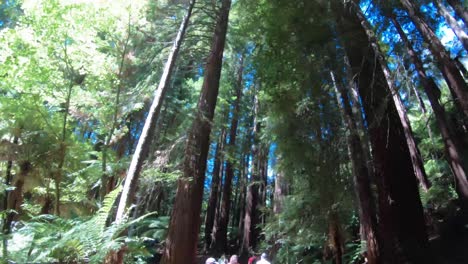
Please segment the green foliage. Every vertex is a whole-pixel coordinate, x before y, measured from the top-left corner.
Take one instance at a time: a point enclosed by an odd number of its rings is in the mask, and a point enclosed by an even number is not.
[[[100,263],[112,251],[117,251],[125,245],[130,253],[128,258],[149,256],[144,243],[148,241],[161,241],[167,227],[168,218],[150,218],[154,213],[147,214],[138,218],[118,224],[114,223],[108,225],[109,217],[112,217],[113,205],[121,189],[120,186],[106,196],[101,207],[94,216],[87,220],[82,218],[70,219],[64,219],[49,215],[42,215],[34,218],[27,222],[13,234],[13,238],[10,241],[10,259],[23,262],[29,261],[36,262],[52,261],[73,262],[81,262],[88,260],[94,263]],[[146,231],[137,236],[127,237],[123,232],[129,228]]]

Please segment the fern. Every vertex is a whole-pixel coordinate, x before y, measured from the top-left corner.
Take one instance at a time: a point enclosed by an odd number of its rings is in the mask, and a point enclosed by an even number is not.
[[[66,261],[70,259],[63,259],[72,257],[79,261],[83,260],[90,256],[98,253],[103,249],[105,249],[105,244],[111,242],[106,235],[106,223],[115,201],[121,189],[120,186],[108,194],[103,201],[102,206],[98,211],[91,219],[73,227],[67,232],[63,236],[59,242],[52,248],[50,252],[45,252],[42,254],[51,255],[59,259]],[[70,255],[70,250],[75,250],[76,255]]]
[[[107,226],[108,220],[112,213],[114,204],[122,187],[118,187],[106,196],[101,207],[95,215],[88,219],[64,219],[51,215],[43,215],[33,218],[13,234],[12,244],[14,249],[10,255],[11,259],[21,263],[29,262],[40,263],[46,263],[59,261],[64,262],[80,262],[101,263],[109,252],[118,250],[124,246],[127,248],[129,257],[139,256],[141,258],[150,255],[144,244],[153,244],[161,241],[165,234],[168,224],[168,217],[152,218],[157,213],[150,213],[133,220],[126,219],[119,224],[115,223]],[[131,237],[126,236],[124,231],[130,228],[139,236]]]

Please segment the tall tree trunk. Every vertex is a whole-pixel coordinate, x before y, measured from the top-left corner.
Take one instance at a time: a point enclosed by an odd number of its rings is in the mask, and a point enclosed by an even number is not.
[[[5,260],[9,259],[8,258],[8,235],[10,234],[11,228],[11,221],[9,220],[10,216],[8,216],[12,213],[5,213],[3,217],[2,234],[3,232],[3,255]],[[6,173],[5,177],[4,184],[7,187],[11,186],[12,182],[12,178],[13,174],[12,175],[13,165],[13,161],[14,160],[10,159],[7,162]],[[9,210],[9,193],[12,191],[6,190],[5,190],[4,194],[3,207],[2,209],[6,211]],[[17,145],[19,140],[19,136],[15,135],[13,138],[13,145]]]
[[[277,164],[274,186],[273,199],[273,206],[272,211],[276,220],[277,218],[280,225],[282,222],[279,217],[279,216],[283,211],[285,198],[288,193],[288,185],[284,173],[281,168]],[[269,242],[273,245],[270,253],[270,257],[274,258],[278,252],[281,247],[280,239],[282,234],[276,234]],[[280,160],[278,157],[277,162]]]
[[[451,59],[449,54],[445,49],[441,42],[429,26],[422,18],[419,11],[410,0],[401,0],[400,1],[406,9],[410,17],[428,45],[434,57],[436,58],[438,67],[443,74],[452,94],[452,96],[455,101],[455,105],[464,113],[465,119],[468,117],[468,87],[464,79],[453,60]]]
[[[435,3],[437,7],[439,14],[444,17],[447,23],[453,31],[454,33],[460,41],[465,49],[466,50],[468,51],[468,36],[463,29],[458,23],[454,17],[453,17],[444,5],[441,0],[435,0]]]
[[[378,60],[388,86],[389,92],[391,95],[396,109],[402,125],[407,145],[408,145],[410,155],[416,177],[426,193],[430,186],[430,183],[425,172],[424,165],[421,155],[416,143],[409,119],[408,118],[405,107],[399,95],[398,90],[392,77],[391,78],[390,70],[385,59],[385,54],[382,53],[376,37],[370,24],[362,12],[355,0],[354,5],[358,17],[368,37],[369,41]]]
[[[225,252],[227,248],[227,244],[228,240],[227,235],[231,205],[232,182],[234,174],[234,168],[233,170],[234,163],[232,159],[228,158],[226,161],[226,176],[223,187],[223,193],[220,212],[215,236],[215,247],[218,252]],[[241,54],[237,76],[236,87],[236,98],[233,104],[233,110],[229,135],[228,150],[233,152],[235,148],[240,107],[240,102],[242,95],[243,83],[243,54]]]
[[[241,187],[240,189],[243,167],[243,163],[242,158],[239,165],[239,172],[235,186],[234,197],[232,205],[232,209],[233,213],[230,216],[230,222],[231,228],[235,228],[237,225],[237,218],[240,205],[239,202]]]
[[[257,94],[255,94],[254,101],[254,105],[253,136],[253,141],[251,153],[252,157],[252,181],[248,184],[247,189],[245,207],[245,212],[243,225],[243,239],[241,245],[241,259],[245,258],[249,252],[255,248],[257,243],[258,233],[257,224],[259,223],[260,217],[258,209],[259,198],[259,184],[261,180],[259,172],[259,165],[260,145],[259,138],[260,126],[258,108],[258,99]]]
[[[200,218],[207,158],[211,128],[211,123],[213,119],[218,94],[222,63],[223,53],[225,44],[231,0],[223,0],[217,21],[210,54],[204,70],[204,79],[200,96],[197,107],[198,110],[188,135],[186,146],[183,170],[183,174],[178,181],[178,186],[173,209],[165,248],[162,261],[163,264],[194,264],[196,255],[198,235],[200,226]]]
[[[379,247],[383,243],[379,240],[376,214],[375,201],[372,192],[370,180],[370,175],[372,172],[368,167],[361,141],[355,118],[350,105],[348,95],[341,85],[336,82],[333,72],[330,72],[333,83],[337,94],[338,104],[341,110],[345,123],[349,130],[349,134],[347,138],[349,148],[351,156],[350,157],[353,169],[353,176],[355,191],[359,205],[359,216],[361,227],[361,237],[366,241],[368,264],[376,264],[381,263],[380,256],[380,251]]]
[[[423,88],[427,95],[435,115],[444,143],[446,155],[445,156],[455,177],[455,188],[460,199],[468,203],[468,183],[466,171],[463,165],[460,149],[463,145],[462,144],[463,140],[457,138],[453,128],[447,120],[445,110],[439,101],[440,95],[440,91],[433,79],[428,76],[427,75],[423,66],[423,63],[410,43],[400,24],[399,24],[394,15],[391,15],[390,18],[397,30],[406,47],[408,52],[415,67]]]
[[[170,53],[165,65],[158,87],[155,93],[153,101],[151,105],[135,151],[133,155],[132,160],[129,167],[120,199],[116,215],[115,221],[121,223],[126,207],[130,204],[134,197],[139,175],[144,162],[148,154],[149,148],[154,135],[154,131],[155,125],[158,119],[161,108],[166,92],[169,87],[170,80],[179,51],[192,13],[193,8],[195,4],[195,0],[191,0],[189,4],[187,12],[184,17],[181,24]]]
[[[350,64],[347,56],[345,53],[344,60],[346,71],[346,76],[348,81],[349,93],[349,97],[351,104],[352,113],[355,118],[355,122],[359,137],[361,141],[363,151],[364,159],[367,165],[369,172],[371,184],[375,177],[374,172],[374,167],[373,165],[371,151],[369,135],[367,128],[365,126],[364,115],[363,110],[364,112],[363,106],[362,106],[358,89],[359,88],[354,78]]]
[[[267,176],[268,172],[267,170],[268,166],[268,152],[269,146],[267,145],[262,145],[260,158],[259,161],[260,164],[259,173],[261,181],[260,189],[261,187],[259,205],[266,208],[267,204],[267,200],[268,174]],[[261,224],[264,224],[266,221],[266,214],[262,212],[261,219]]]
[[[381,250],[382,263],[402,263],[406,261],[414,263],[429,263],[427,251],[428,244],[422,207],[418,192],[417,183],[408,147],[406,143],[404,131],[395,105],[387,100],[391,95],[385,80],[385,76],[373,50],[369,45],[368,37],[357,16],[355,8],[345,4],[335,5],[337,23],[341,38],[352,69],[355,81],[358,85],[364,108],[372,145],[375,172],[379,195],[379,229],[383,243]]]
[[[468,26],[468,12],[466,6],[463,5],[462,1],[458,0],[447,0],[447,2],[451,5],[455,12],[457,16],[458,16],[462,19],[465,24],[465,26]]]
[[[215,221],[215,214],[217,207],[218,203],[219,187],[221,180],[221,170],[224,159],[222,155],[224,148],[226,133],[225,127],[222,127],[220,134],[220,137],[217,144],[215,154],[215,159],[212,176],[210,196],[209,196],[206,214],[205,221],[205,252],[211,247],[213,226]]]
[[[279,214],[283,211],[284,203],[285,196],[287,195],[287,182],[285,178],[283,171],[278,170],[275,176],[274,196],[273,201],[273,212],[275,215]]]
[[[242,243],[243,237],[241,232],[244,230],[244,220],[246,205],[247,190],[248,182],[248,178],[247,178],[249,166],[248,167],[249,161],[249,155],[248,153],[244,155],[243,161],[243,165],[244,163],[242,176],[240,184],[241,184],[240,188],[239,209],[237,220],[239,233],[238,244],[241,245]]]
[[[343,259],[344,247],[343,245],[344,241],[337,213],[332,211],[329,216],[328,231],[328,237],[327,246],[331,253],[334,260],[333,264],[343,264]]]
[[[6,214],[6,219],[4,227],[7,234],[11,231],[11,225],[13,221],[18,220],[19,216],[21,213],[21,206],[24,200],[23,193],[23,188],[25,181],[25,177],[28,175],[32,168],[32,163],[26,160],[19,163],[19,168],[20,168],[19,172],[16,176],[16,180],[14,185],[15,189],[11,191],[8,195],[8,199],[7,210],[11,210],[15,212],[10,212]]]

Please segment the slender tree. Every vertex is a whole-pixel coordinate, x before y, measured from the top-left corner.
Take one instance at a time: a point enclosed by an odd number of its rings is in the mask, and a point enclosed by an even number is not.
[[[251,250],[255,248],[258,236],[258,229],[257,224],[259,223],[260,217],[258,209],[259,198],[259,184],[261,180],[260,177],[259,166],[260,144],[259,140],[260,126],[260,122],[258,110],[259,104],[257,94],[254,94],[254,110],[253,131],[252,130],[253,140],[251,152],[252,158],[252,176],[251,182],[247,185],[247,189],[245,201],[245,209],[243,225],[243,233],[241,247],[241,256],[245,257]]]
[[[62,179],[63,173],[63,169],[65,162],[67,147],[66,141],[67,137],[67,125],[69,116],[71,99],[73,87],[75,86],[75,82],[74,77],[75,72],[69,65],[68,60],[67,62],[68,73],[70,80],[70,84],[68,85],[66,98],[63,117],[62,128],[62,132],[59,144],[58,155],[59,154],[57,171],[55,173],[55,177],[54,181],[55,185],[55,214],[60,217],[60,204],[61,186],[60,186]],[[65,55],[66,53],[66,46],[65,48]],[[66,54],[66,61],[68,59]]]
[[[204,71],[204,78],[200,97],[198,102],[196,115],[188,134],[185,152],[185,158],[183,168],[183,174],[178,181],[178,185],[165,248],[163,255],[162,263],[169,264],[195,263],[197,247],[198,234],[200,226],[200,217],[203,193],[207,156],[209,145],[209,140],[211,129],[211,123],[213,119],[218,94],[222,63],[223,54],[228,26],[228,20],[231,3],[231,0],[223,0],[221,6],[217,20],[210,53]]]
[[[333,263],[338,264],[342,264],[343,262],[344,246],[344,240],[337,212],[331,212],[330,214],[329,212],[328,227],[328,245],[331,249],[334,261]]]
[[[347,92],[336,81],[333,72],[330,72],[331,78],[336,91],[338,103],[341,110],[344,121],[349,131],[347,138],[351,161],[353,169],[353,175],[355,190],[359,205],[359,216],[361,227],[361,236],[366,243],[367,253],[367,259],[370,264],[375,264],[380,263],[380,252],[379,245],[382,243],[379,240],[376,214],[375,201],[372,193],[370,179],[371,169],[370,171],[365,156],[365,150],[363,149],[358,129],[356,125],[356,121],[349,102],[349,98]]]
[[[2,233],[4,234],[3,239],[3,255],[6,260],[8,256],[8,236],[11,231],[11,223],[13,216],[9,216],[13,214],[12,212],[6,212],[3,216]],[[7,162],[6,173],[4,183],[5,186],[11,186],[13,177],[13,160],[10,158]],[[3,202],[3,210],[11,209],[9,205],[10,204],[9,200],[9,196],[10,192],[7,188],[4,193]],[[19,135],[14,135],[13,139],[12,144],[17,145],[19,141]]]
[[[374,175],[374,169],[372,161],[370,142],[368,132],[365,126],[363,107],[361,103],[359,94],[358,87],[354,79],[355,77],[352,72],[352,69],[350,65],[349,60],[346,54],[344,54],[344,61],[346,72],[346,77],[348,82],[349,92],[349,99],[350,99],[353,116],[355,117],[355,121],[362,146],[364,152],[363,154],[370,173],[370,175]]]
[[[215,213],[217,208],[219,195],[219,188],[221,181],[222,169],[224,159],[222,155],[223,155],[224,148],[226,136],[226,128],[223,126],[221,129],[220,136],[216,148],[215,154],[215,158],[212,175],[210,195],[209,196],[206,214],[205,219],[205,252],[211,247],[213,226],[215,221]]]
[[[167,89],[169,88],[170,81],[172,73],[185,33],[187,29],[194,5],[195,5],[195,0],[191,0],[186,13],[183,19],[167,60],[157,89],[155,92],[153,101],[151,105],[142,131],[125,179],[125,183],[122,191],[116,215],[115,222],[120,222],[124,215],[125,210],[128,205],[133,199],[137,184],[139,175],[144,162],[148,154],[149,149],[154,132],[155,127]]]
[[[224,181],[222,198],[220,210],[217,226],[215,237],[215,246],[219,252],[225,252],[227,248],[227,236],[228,224],[230,215],[231,203],[232,183],[234,175],[234,161],[228,157],[226,161],[226,176]],[[237,74],[236,89],[236,97],[233,103],[232,117],[230,126],[228,148],[232,151],[236,144],[237,130],[239,119],[240,103],[242,95],[243,81],[243,53],[240,56],[239,66]]]
[[[285,197],[288,193],[288,184],[285,178],[285,176],[283,172],[279,170],[276,174],[275,177],[274,193],[273,206],[273,212],[274,214],[278,214],[282,212],[283,210]]]
[[[246,200],[248,189],[248,180],[247,176],[249,172],[249,166],[246,164],[249,164],[250,157],[250,153],[245,153],[243,157],[242,158],[242,164],[244,164],[243,170],[241,175],[240,184],[239,207],[237,218],[237,226],[239,231],[240,229],[240,232],[244,230],[244,218],[245,214],[246,206],[247,205]],[[241,234],[238,239],[238,245],[242,244],[243,237]],[[250,141],[248,138],[246,141]]]
[[[468,117],[468,86],[453,60],[451,59],[449,54],[445,49],[443,45],[434,32],[424,20],[418,9],[413,2],[406,0],[399,0],[407,11],[410,17],[428,45],[437,62],[438,67],[443,74],[446,81],[449,87],[456,105],[459,107],[466,117]]]

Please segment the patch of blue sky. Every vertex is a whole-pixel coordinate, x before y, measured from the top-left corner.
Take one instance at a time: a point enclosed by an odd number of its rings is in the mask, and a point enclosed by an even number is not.
[[[268,157],[267,177],[268,182],[273,181],[277,172],[276,171],[276,167],[277,159],[276,154],[277,144],[274,142],[273,141],[270,145]]]

